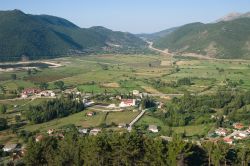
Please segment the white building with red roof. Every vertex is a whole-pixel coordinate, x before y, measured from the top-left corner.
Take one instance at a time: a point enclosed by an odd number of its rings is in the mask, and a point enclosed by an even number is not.
[[[122,99],[120,104],[119,105],[120,108],[129,107],[137,105],[136,104],[136,100],[134,99]]]

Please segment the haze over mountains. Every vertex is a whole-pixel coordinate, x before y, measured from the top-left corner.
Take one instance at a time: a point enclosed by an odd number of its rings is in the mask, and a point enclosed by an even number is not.
[[[18,10],[11,11],[0,11],[0,60],[20,60],[24,56],[30,59],[49,58],[72,54],[77,54],[97,52],[115,52],[130,53],[143,52],[146,48],[146,44],[144,41],[132,34],[128,33],[113,31],[103,27],[81,28],[74,24],[62,18],[46,15],[34,15],[26,14]]]
[[[104,27],[81,28],[67,20],[57,17],[46,15],[34,15],[26,14],[18,10],[11,11],[0,11],[0,60],[4,61],[19,60],[23,57],[27,57],[31,59],[52,58],[61,56],[70,55],[90,53],[142,53],[148,51],[146,42],[141,39],[142,37],[154,42],[154,47],[164,50],[169,48],[169,51],[177,53],[189,52],[219,58],[241,58],[250,59],[250,12],[242,14],[236,13],[230,14],[220,19],[213,23],[206,24],[200,23],[193,23],[178,27],[167,29],[156,33],[135,35],[128,33],[110,30]]]

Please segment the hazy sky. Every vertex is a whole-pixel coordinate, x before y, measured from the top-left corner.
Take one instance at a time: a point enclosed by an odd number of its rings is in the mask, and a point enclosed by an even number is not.
[[[46,14],[53,15],[65,18],[81,27],[102,26],[115,30],[125,31],[135,33],[150,32],[154,32],[192,22],[212,22],[225,15],[232,12],[246,12],[250,11],[250,0],[1,0],[0,5],[0,10],[6,10],[19,9],[27,13],[34,14]]]

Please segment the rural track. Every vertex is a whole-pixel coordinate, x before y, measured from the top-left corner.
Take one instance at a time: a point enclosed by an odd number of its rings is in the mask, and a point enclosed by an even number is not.
[[[246,62],[246,61],[250,62],[250,60],[242,59],[220,59],[212,57],[196,54],[191,53],[191,54],[186,53],[186,54],[184,53],[183,57],[192,57],[204,60],[210,60],[221,61],[236,62],[242,62],[242,61]],[[169,55],[167,56],[174,57],[175,55],[176,54],[170,53],[167,51],[166,51],[153,47],[153,42],[151,42],[146,40],[144,41],[148,43],[148,48],[154,51],[158,52],[162,54]]]
[[[143,109],[145,110],[141,110],[143,111],[138,115],[136,117],[129,125],[128,129],[127,127],[128,131],[131,131],[132,130],[132,126],[142,117],[147,110],[148,109]]]

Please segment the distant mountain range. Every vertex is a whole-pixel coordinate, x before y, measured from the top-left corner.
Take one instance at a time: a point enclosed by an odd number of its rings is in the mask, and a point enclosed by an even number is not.
[[[13,10],[11,11],[0,11],[0,60],[4,61],[7,60],[19,60],[22,58],[36,59],[43,58],[51,58],[65,55],[91,53],[108,53],[112,52],[117,53],[132,53],[143,52],[147,50],[147,46],[145,42],[133,34],[109,30],[109,29],[102,27],[81,28],[74,24],[62,18],[46,15],[34,15],[26,14],[18,10]]]
[[[184,52],[200,54],[212,57],[221,58],[239,58],[250,59],[250,13],[240,14],[231,14],[218,20],[214,23],[205,24],[201,23],[193,23],[182,26],[172,29],[173,28],[157,33],[140,36],[145,38],[154,42],[154,47],[161,49],[167,49],[178,54]],[[168,32],[164,33],[161,32]]]
[[[200,23],[193,23],[178,27],[168,29],[152,34],[142,34],[136,35],[129,33],[115,31],[102,27],[81,28],[65,19],[53,16],[45,15],[34,15],[26,14],[18,10],[0,11],[0,61],[17,61],[23,58],[34,59],[51,58],[63,56],[91,53],[143,53],[148,52],[147,44],[143,39],[149,40],[154,42],[154,47],[161,49],[168,49],[173,52],[177,53],[189,52],[219,58],[241,58],[250,59],[250,12],[242,14],[238,13],[232,13],[220,19],[213,23],[206,24]]]

